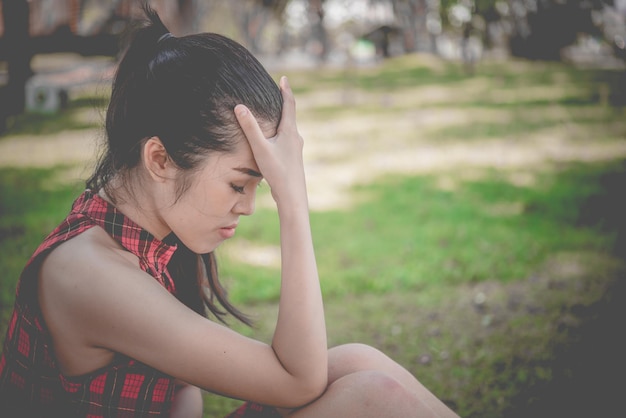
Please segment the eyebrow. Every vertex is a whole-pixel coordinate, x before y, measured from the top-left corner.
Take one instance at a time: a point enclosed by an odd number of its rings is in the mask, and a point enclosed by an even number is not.
[[[253,177],[261,178],[262,176],[263,175],[259,172],[255,170],[249,168],[241,167],[235,167],[237,168],[233,168],[233,170],[238,171],[245,174],[249,175]]]

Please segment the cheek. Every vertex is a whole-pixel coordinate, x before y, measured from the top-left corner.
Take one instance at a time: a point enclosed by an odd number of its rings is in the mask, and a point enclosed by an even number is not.
[[[210,191],[202,190],[197,190],[192,197],[191,201],[189,203],[191,207],[200,213],[210,214],[214,210],[212,210],[214,203],[218,198],[215,194],[210,193]]]
[[[186,197],[184,206],[188,209],[182,211],[181,216],[188,216],[192,214],[199,217],[219,217],[229,212],[235,204],[237,197],[230,186],[214,182],[211,182],[203,187],[199,187],[189,191],[189,193]],[[211,219],[203,219],[206,221]]]

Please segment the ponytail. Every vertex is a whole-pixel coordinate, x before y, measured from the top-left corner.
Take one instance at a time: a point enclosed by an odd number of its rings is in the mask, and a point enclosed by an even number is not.
[[[110,102],[106,115],[105,128],[108,141],[105,149],[97,164],[95,171],[87,181],[87,187],[94,190],[98,190],[108,185],[108,180],[120,171],[132,168],[139,159],[141,140],[149,136],[145,129],[149,118],[149,112],[142,106],[143,102],[150,102],[145,98],[150,94],[148,86],[148,70],[151,62],[157,54],[161,38],[170,33],[163,23],[155,10],[146,3],[142,6],[147,19],[134,21],[127,32],[123,42],[127,44],[113,81]],[[114,192],[109,195],[114,199]]]

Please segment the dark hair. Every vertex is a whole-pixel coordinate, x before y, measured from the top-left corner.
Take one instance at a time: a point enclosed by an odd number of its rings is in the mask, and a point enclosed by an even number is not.
[[[171,159],[185,173],[192,173],[209,152],[231,152],[241,131],[233,113],[234,106],[243,102],[261,122],[279,124],[282,107],[282,97],[275,82],[255,57],[239,43],[218,34],[206,33],[190,35],[179,38],[169,35],[169,31],[153,9],[144,4],[146,18],[133,31],[129,45],[120,62],[113,82],[111,98],[106,115],[106,128],[107,142],[94,172],[87,182],[87,187],[95,191],[102,188],[115,204],[116,194],[109,181],[115,177],[132,197],[129,174],[139,163],[142,143],[149,137],[156,136],[161,140]],[[214,253],[197,255],[174,237],[179,246],[168,267],[174,279],[177,290],[176,295],[187,306],[204,315],[207,307],[221,322],[226,313],[216,305],[215,298],[226,311],[245,323],[249,323],[248,319],[229,303],[225,292],[218,279]],[[184,175],[179,179],[178,194],[182,194],[188,186],[189,176]],[[209,292],[204,291],[204,283],[208,280]],[[192,276],[196,279],[193,283],[188,276]]]

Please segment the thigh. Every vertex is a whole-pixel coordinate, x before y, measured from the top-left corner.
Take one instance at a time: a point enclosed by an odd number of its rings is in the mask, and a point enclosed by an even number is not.
[[[308,405],[293,411],[281,410],[281,415],[298,418],[318,417],[323,418],[339,417],[344,418],[356,417],[363,418],[426,417],[457,418],[459,417],[436,397],[403,367],[375,348],[361,344],[348,344],[329,349],[329,384],[327,390],[320,398]]]
[[[361,371],[377,371],[386,373],[393,377],[410,388],[416,384],[417,380],[404,368],[396,362],[380,351],[370,346],[363,344],[346,344],[329,349],[329,384],[347,375]]]
[[[409,418],[414,417],[427,418],[436,416],[429,406],[422,402],[401,384],[387,374],[374,371],[361,371],[346,375],[334,381],[320,398],[314,402],[287,415],[294,418]]]
[[[456,417],[458,416],[420,382],[409,371],[380,351],[370,346],[362,344],[347,344],[329,350],[329,385],[347,376],[357,373],[371,371],[380,373],[398,382],[419,401],[423,408],[434,411],[439,417]]]

